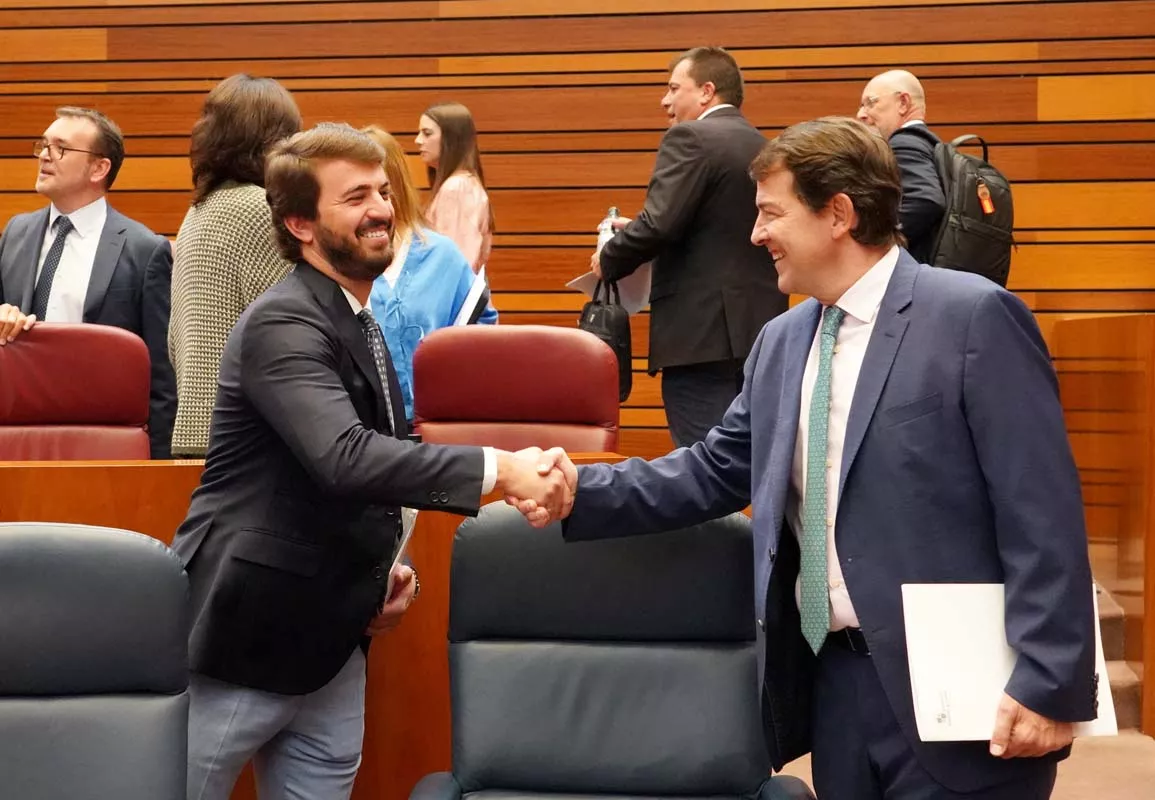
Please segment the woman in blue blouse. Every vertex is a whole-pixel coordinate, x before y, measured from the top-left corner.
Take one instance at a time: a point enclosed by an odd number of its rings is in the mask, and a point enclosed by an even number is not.
[[[476,276],[470,264],[451,239],[435,232],[426,225],[402,147],[393,136],[377,126],[370,126],[362,130],[385,148],[386,157],[384,167],[391,187],[394,213],[394,259],[390,267],[374,283],[370,298],[370,307],[383,332],[402,391],[407,419],[411,421],[414,413],[412,377],[413,356],[419,342],[433,330],[459,323],[461,318],[483,324],[496,324],[499,315],[490,303],[483,273]],[[477,289],[483,290],[479,300]]]

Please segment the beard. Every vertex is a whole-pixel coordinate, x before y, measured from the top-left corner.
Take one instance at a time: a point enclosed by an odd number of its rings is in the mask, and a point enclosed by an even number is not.
[[[394,256],[392,241],[393,227],[391,222],[380,221],[362,224],[352,236],[343,236],[321,224],[317,232],[318,248],[333,268],[343,276],[355,281],[372,281],[382,274],[392,263]],[[383,239],[365,239],[366,234],[384,229],[388,235]],[[382,240],[385,245],[383,249],[378,249],[378,244]]]

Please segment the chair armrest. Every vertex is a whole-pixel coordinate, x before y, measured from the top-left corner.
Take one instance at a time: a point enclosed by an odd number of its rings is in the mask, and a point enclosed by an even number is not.
[[[461,788],[451,773],[446,772],[428,774],[418,782],[411,792],[409,800],[460,800],[462,793]]]
[[[769,779],[764,783],[758,796],[758,800],[815,800],[815,796],[806,783],[797,777],[781,775]]]

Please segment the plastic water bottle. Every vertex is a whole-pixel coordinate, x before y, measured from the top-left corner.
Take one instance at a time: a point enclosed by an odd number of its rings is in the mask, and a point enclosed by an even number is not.
[[[617,207],[610,207],[607,215],[598,226],[597,252],[600,252],[606,242],[613,238],[616,232],[613,224],[613,220],[618,219],[620,215]]]

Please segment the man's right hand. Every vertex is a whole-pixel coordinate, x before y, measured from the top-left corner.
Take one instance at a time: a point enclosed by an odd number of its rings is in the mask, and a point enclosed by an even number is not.
[[[0,347],[13,341],[23,332],[31,329],[37,321],[35,315],[25,315],[21,313],[18,307],[10,304],[0,304]]]
[[[576,469],[561,447],[545,451],[535,447],[514,453],[498,452],[498,473],[496,487],[506,498],[506,502],[518,508],[535,527],[544,527],[551,522],[568,516],[572,509],[577,481]]]

